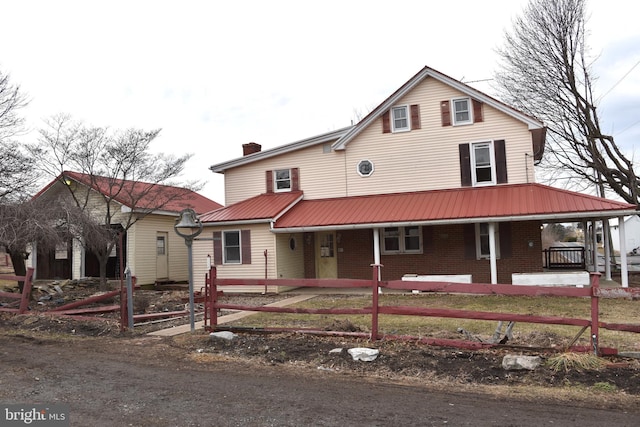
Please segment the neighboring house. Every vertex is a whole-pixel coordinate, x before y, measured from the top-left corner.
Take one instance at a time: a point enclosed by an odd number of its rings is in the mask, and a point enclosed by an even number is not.
[[[226,207],[199,216],[204,225],[203,239],[194,243],[196,272],[204,275],[206,255],[212,254],[219,278],[371,278],[371,264],[382,264],[381,279],[399,279],[408,274],[431,275],[465,275],[479,283],[511,283],[512,273],[542,272],[541,224],[549,222],[593,221],[630,214],[636,206],[535,184],[534,166],[543,156],[546,129],[541,122],[431,68],[425,67],[355,125],[264,151],[255,143],[244,144],[242,157],[209,167],[214,172],[224,174]]]
[[[177,187],[122,180],[114,180],[73,172],[64,172],[41,190],[34,198],[57,198],[70,196],[69,189],[81,197],[89,197],[89,207],[95,218],[102,218],[107,207],[106,199],[112,199],[109,208],[114,216],[112,226],[123,228],[130,214],[139,219],[122,235],[122,250],[125,263],[137,279],[137,284],[151,284],[161,281],[184,281],[188,279],[187,251],[185,241],[173,231],[176,220],[183,209],[191,208],[200,213],[218,209],[221,205],[193,191]],[[50,251],[34,250],[28,261],[36,270],[36,279],[75,279],[83,277],[99,277],[99,266],[96,256],[85,251],[79,242],[74,241]],[[120,276],[119,254],[121,245],[119,243],[112,253],[107,266],[107,278],[115,278]]]
[[[627,253],[640,254],[640,218],[637,214],[624,219],[625,235],[625,249]],[[621,247],[619,235],[618,231],[619,227],[618,225],[611,225],[611,238],[614,250],[619,251]]]

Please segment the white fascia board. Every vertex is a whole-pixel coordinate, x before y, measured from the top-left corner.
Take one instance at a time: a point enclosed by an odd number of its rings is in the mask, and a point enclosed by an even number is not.
[[[203,223],[203,227],[214,227],[234,225],[239,225],[262,224],[267,224],[272,222],[272,219],[268,218],[264,219],[243,220],[233,221],[213,222]]]
[[[318,231],[368,229],[376,228],[399,227],[444,225],[495,222],[514,222],[535,221],[558,222],[574,221],[578,218],[583,219],[604,219],[637,214],[637,210],[625,210],[615,212],[605,211],[582,213],[545,214],[537,215],[497,217],[486,217],[424,221],[391,222],[383,223],[351,224],[335,226],[318,226],[302,227],[280,228],[272,228],[273,233],[315,232]]]
[[[328,142],[341,137],[354,126],[350,126],[341,129],[295,142],[255,153],[228,161],[210,166],[209,168],[212,172],[219,173],[224,173],[225,170],[268,158],[295,151],[315,145]]]

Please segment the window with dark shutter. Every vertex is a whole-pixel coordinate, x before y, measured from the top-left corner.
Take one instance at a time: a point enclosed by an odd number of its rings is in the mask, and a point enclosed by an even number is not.
[[[294,191],[299,191],[300,187],[299,182],[299,168],[292,168],[291,171],[291,190]]]
[[[460,167],[461,177],[461,186],[465,187],[472,186],[472,176],[470,154],[470,148],[469,144],[460,144],[459,147]]]
[[[450,101],[446,100],[441,102],[441,116],[442,126],[450,126],[451,124],[450,105]]]
[[[241,230],[241,251],[242,255],[241,259],[243,264],[251,264],[251,247],[250,230]]]
[[[386,111],[382,116],[383,133],[391,133],[390,115],[390,111]]]
[[[269,171],[266,171],[266,192],[269,193],[273,193],[273,173],[270,169]]]
[[[410,106],[411,120],[411,129],[414,130],[421,129],[420,116],[420,109],[419,105],[415,104]]]
[[[464,224],[463,227],[464,251],[464,258],[469,260],[472,259],[476,259],[476,247],[475,224]]]
[[[223,261],[222,252],[223,254],[222,245],[222,234],[219,230],[213,233],[213,252],[214,256],[213,259],[216,266],[222,265]]]
[[[473,119],[474,123],[483,122],[482,106],[482,102],[472,99],[473,109]]]
[[[496,166],[496,183],[501,184],[508,182],[507,171],[506,153],[505,140],[494,140],[494,151]]]
[[[499,224],[499,239],[500,257],[501,259],[510,258],[512,255],[512,244],[511,227],[511,223],[504,222]]]

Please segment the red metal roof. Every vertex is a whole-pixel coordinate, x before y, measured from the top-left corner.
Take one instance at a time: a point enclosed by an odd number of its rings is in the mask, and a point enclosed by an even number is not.
[[[62,181],[63,177],[69,178],[112,198],[121,204],[133,209],[149,209],[161,206],[159,210],[171,212],[179,212],[184,209],[189,208],[193,209],[198,213],[208,212],[222,207],[222,205],[188,189],[172,186],[94,176],[71,171],[65,171],[34,196],[35,199],[41,195],[57,182]]]
[[[262,194],[200,216],[200,220],[204,223],[220,222],[271,220],[284,212],[297,201],[301,199],[303,194],[300,190],[294,192],[272,193]]]
[[[353,226],[375,224],[421,222],[460,222],[464,220],[485,218],[523,220],[530,216],[542,219],[549,218],[578,219],[588,217],[629,215],[637,206],[537,184],[517,184],[405,193],[401,193],[313,200],[302,200],[275,222],[275,229]]]

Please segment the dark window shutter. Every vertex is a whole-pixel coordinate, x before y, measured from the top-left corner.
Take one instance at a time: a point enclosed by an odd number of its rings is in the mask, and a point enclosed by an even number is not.
[[[250,230],[241,230],[241,248],[242,264],[251,264],[251,249]]]
[[[482,107],[482,102],[473,99],[472,98],[474,123],[483,122]]]
[[[266,191],[267,193],[271,193],[274,191],[273,188],[273,173],[270,169],[269,171],[266,171]]]
[[[299,168],[292,168],[291,171],[291,190],[294,191],[299,191],[300,187],[299,182]]]
[[[423,253],[426,254],[433,253],[435,248],[434,241],[434,234],[432,226],[422,226],[423,248]]]
[[[421,129],[420,116],[420,109],[419,105],[415,104],[417,105],[412,105],[410,106],[411,114],[411,129],[414,130]]]
[[[472,186],[472,175],[470,159],[470,148],[469,144],[460,144],[459,147],[460,164],[461,180],[461,186],[465,187]]]
[[[507,175],[507,168],[506,155],[505,140],[494,140],[494,148],[496,164],[496,182],[499,184],[503,184],[508,182]]]
[[[383,133],[390,133],[391,131],[390,118],[390,111],[386,111],[382,116],[382,119]]]
[[[475,224],[464,224],[463,227],[464,251],[464,258],[469,260],[476,259]]]
[[[223,264],[223,260],[222,237],[222,233],[219,231],[214,231],[213,234],[213,251],[214,255],[213,257],[214,265],[218,266]]]
[[[510,258],[512,255],[512,248],[511,227],[511,223],[505,222],[507,223],[499,223],[499,234],[500,256],[501,259]]]
[[[450,126],[451,124],[450,105],[450,101],[446,100],[448,101],[442,101],[441,104],[441,114],[442,126]]]

